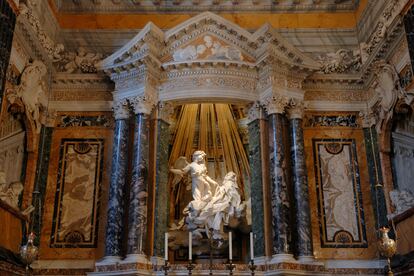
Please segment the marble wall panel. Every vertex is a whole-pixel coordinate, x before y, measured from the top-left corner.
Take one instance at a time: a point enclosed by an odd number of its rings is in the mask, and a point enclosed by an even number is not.
[[[55,204],[51,240],[51,247],[96,247],[97,243],[98,217],[99,207],[98,202],[100,190],[102,175],[103,155],[104,143],[103,139],[62,139],[61,144],[57,184],[57,191],[54,202]]]
[[[64,128],[55,128],[52,137],[48,170],[47,187],[44,200],[49,203],[44,206],[40,252],[40,259],[100,259],[104,253],[104,248],[106,213],[101,210],[106,210],[106,200],[109,184],[109,177],[112,147],[113,129],[104,127],[68,127]],[[75,230],[84,235],[86,242],[74,239],[72,243],[65,239]],[[90,152],[83,154],[77,153],[75,148],[86,142],[90,145]],[[100,194],[95,188],[100,185],[101,190]],[[69,170],[75,170],[74,174]]]
[[[357,258],[360,259],[366,259],[377,258],[377,249],[375,241],[375,225],[374,214],[372,204],[364,140],[364,134],[362,128],[337,127],[306,127],[304,131],[306,162],[308,173],[310,203],[314,254],[316,258],[322,259],[326,258],[345,259]],[[335,211],[327,208],[331,204],[328,200],[323,198],[324,194],[321,184],[328,184],[334,180],[338,179],[342,183],[352,184],[348,193],[353,199],[357,198],[360,203],[359,208],[355,208],[355,200],[352,206],[354,215],[361,214],[360,224],[356,224],[355,240],[359,238],[358,247],[351,246],[343,247],[344,244],[340,243],[340,248],[334,243],[327,247],[335,232],[330,231],[330,236],[326,234],[326,225],[323,215],[321,217],[321,211],[326,210],[330,212]],[[348,154],[344,152],[336,157],[337,163],[331,163],[332,170],[329,166],[325,169],[325,178],[321,177],[321,171],[318,167],[319,158],[334,158],[336,155],[329,154],[326,150],[324,145],[325,141],[331,143],[336,141],[348,146],[342,147],[342,151],[347,150]],[[345,218],[353,219],[354,223],[359,221],[352,216],[352,211],[347,210],[344,204],[340,206],[348,212],[339,211],[338,218],[345,222]],[[323,157],[313,148],[320,143],[320,148],[324,148]],[[328,189],[327,193],[334,202],[337,197],[335,193],[330,194]],[[364,226],[366,237],[360,230],[360,226]],[[352,174],[345,173],[347,170],[354,173]],[[351,200],[346,204],[351,206]],[[358,183],[359,177],[359,187],[354,184]],[[351,180],[349,180],[349,175],[352,175]],[[363,213],[363,221],[361,210]],[[325,228],[325,232],[321,231]]]
[[[365,247],[367,244],[363,210],[360,187],[359,169],[354,139],[312,139],[313,145],[313,154],[315,161],[315,170],[318,205],[318,213],[320,222],[321,242],[323,247]]]

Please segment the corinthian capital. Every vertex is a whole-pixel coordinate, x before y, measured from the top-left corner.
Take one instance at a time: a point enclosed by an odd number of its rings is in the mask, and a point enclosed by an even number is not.
[[[133,108],[135,114],[141,114],[139,113],[147,114],[151,114],[151,112],[155,105],[155,102],[153,98],[149,96],[145,95],[143,96],[138,96],[131,99],[130,98],[130,102]]]
[[[117,120],[128,119],[129,117],[129,108],[128,103],[126,99],[121,99],[123,100],[115,101],[114,101],[112,109],[113,109],[115,119]]]
[[[171,123],[172,119],[173,121],[174,108],[173,104],[172,104],[168,102],[161,102],[161,100],[158,104],[158,118],[163,120],[166,122]]]
[[[262,104],[266,111],[268,115],[275,114],[275,113],[279,114],[283,114],[285,111],[285,109],[289,103],[289,101],[287,97],[279,95],[274,95],[267,97],[263,102],[262,100]]]
[[[287,111],[289,119],[302,119],[304,114],[304,109],[305,105],[304,105],[303,101],[297,99],[291,98],[289,102],[288,108]]]
[[[248,121],[249,123],[262,118],[263,114],[262,108],[259,102],[254,102],[248,106]]]

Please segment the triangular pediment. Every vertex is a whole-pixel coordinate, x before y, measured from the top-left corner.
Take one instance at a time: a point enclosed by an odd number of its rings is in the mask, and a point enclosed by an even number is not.
[[[101,68],[118,72],[128,70],[137,65],[142,59],[149,57],[162,67],[179,64],[210,61],[216,63],[234,63],[238,65],[246,65],[253,67],[265,62],[279,62],[289,67],[293,67],[300,70],[312,71],[320,68],[320,64],[297,49],[280,35],[272,26],[266,24],[252,34],[231,21],[210,12],[204,12],[188,20],[165,32],[161,30],[151,22],[123,47],[101,63]]]

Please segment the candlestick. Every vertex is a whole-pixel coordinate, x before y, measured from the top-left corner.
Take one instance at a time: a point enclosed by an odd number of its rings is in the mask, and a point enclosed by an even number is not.
[[[192,258],[192,232],[189,232],[189,259],[191,262]]]
[[[254,245],[253,232],[250,232],[250,250],[251,260],[254,260]]]
[[[233,275],[233,270],[234,270],[236,266],[233,264],[231,259],[230,259],[228,264],[227,265],[227,269],[230,271],[229,274],[231,276]]]
[[[250,261],[249,268],[251,271],[251,276],[254,276],[255,274],[255,269],[258,267],[254,264],[254,260],[253,259]]]
[[[168,275],[168,271],[170,267],[169,263],[166,259],[163,267],[164,273],[164,275]]]
[[[165,261],[168,261],[168,233],[165,233]]]
[[[231,262],[232,258],[232,233],[230,230],[229,235],[229,259]]]
[[[193,264],[191,259],[190,259],[187,266],[188,274],[188,275],[192,275],[192,271],[195,267]]]

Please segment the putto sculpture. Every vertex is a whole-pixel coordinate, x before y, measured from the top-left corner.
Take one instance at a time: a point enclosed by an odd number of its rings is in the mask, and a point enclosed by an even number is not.
[[[237,175],[233,172],[229,172],[225,175],[224,180],[220,183],[208,176],[207,168],[205,162],[206,153],[200,150],[196,150],[193,154],[191,163],[186,162],[184,157],[179,158],[181,167],[174,167],[169,170],[181,179],[186,173],[190,174],[192,182],[192,199],[183,211],[184,217],[177,225],[173,225],[170,229],[172,231],[170,235],[172,247],[182,245],[186,245],[186,236],[179,232],[185,233],[191,231],[195,240],[201,240],[206,237],[214,240],[217,247],[221,247],[228,238],[224,230],[224,226],[237,227],[240,222],[245,215],[246,203],[242,202],[237,182]]]

